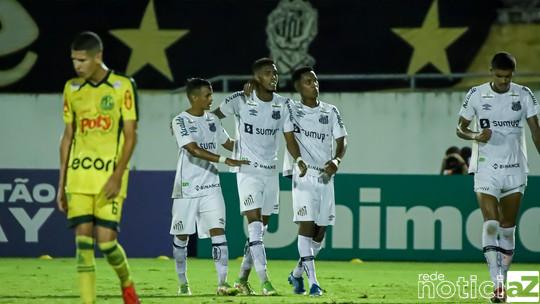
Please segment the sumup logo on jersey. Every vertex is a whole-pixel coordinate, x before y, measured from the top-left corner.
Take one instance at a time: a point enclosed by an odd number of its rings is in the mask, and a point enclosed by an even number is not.
[[[282,0],[274,10],[269,14],[266,32],[268,37],[267,44],[271,52],[271,56],[275,61],[279,72],[283,74],[288,74],[298,67],[306,65],[311,66],[315,65],[315,59],[307,53],[310,44],[317,34],[318,28],[318,15],[316,11],[309,2],[302,0]]]

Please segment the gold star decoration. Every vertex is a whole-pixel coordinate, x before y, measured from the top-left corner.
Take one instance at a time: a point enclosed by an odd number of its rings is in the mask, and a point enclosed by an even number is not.
[[[446,74],[450,73],[450,69],[446,52],[446,49],[454,42],[468,29],[467,27],[453,28],[440,28],[438,9],[438,0],[434,0],[423,22],[422,27],[418,28],[393,28],[392,31],[399,36],[414,48],[412,57],[407,72],[410,75],[414,74],[424,67],[425,65],[430,63],[443,73]]]
[[[125,44],[131,48],[132,52],[128,64],[126,74],[133,75],[147,64],[153,67],[172,82],[173,78],[169,65],[166,53],[166,49],[189,32],[189,30],[180,29],[176,30],[167,30],[159,29],[156,16],[154,9],[153,1],[150,0],[145,12],[139,28],[137,29],[121,29],[111,30],[110,33]]]

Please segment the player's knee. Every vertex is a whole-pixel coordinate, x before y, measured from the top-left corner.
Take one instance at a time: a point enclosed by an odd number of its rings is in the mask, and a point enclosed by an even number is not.
[[[500,238],[506,240],[510,241],[514,239],[515,231],[515,226],[510,226],[506,227],[502,225],[501,226],[499,230],[499,234]]]
[[[488,220],[484,222],[483,227],[484,232],[488,235],[493,236],[497,234],[499,227],[499,222],[495,220]]]

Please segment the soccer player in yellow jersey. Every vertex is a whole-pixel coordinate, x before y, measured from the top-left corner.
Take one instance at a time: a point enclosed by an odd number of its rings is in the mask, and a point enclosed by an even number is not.
[[[136,107],[136,88],[133,80],[109,70],[105,65],[102,58],[103,50],[101,39],[94,32],[84,32],[77,35],[71,46],[71,58],[78,77],[68,80],[64,89],[64,104],[63,115],[65,127],[60,146],[60,169],[57,202],[60,210],[66,212],[70,226],[74,228],[76,237],[77,272],[78,272],[82,303],[96,303],[94,243],[96,238],[99,248],[120,279],[124,303],[140,303],[131,278],[125,252],[117,241],[117,231],[121,216],[122,205],[127,193],[128,173],[128,163],[136,143],[137,112]]]

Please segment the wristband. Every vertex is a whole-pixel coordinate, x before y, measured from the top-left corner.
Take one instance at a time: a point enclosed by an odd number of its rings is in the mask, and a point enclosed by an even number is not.
[[[295,162],[297,165],[300,161],[304,161],[303,160],[300,156],[296,158]]]
[[[336,159],[332,159],[331,162],[335,164],[334,165],[336,166],[337,169],[339,166],[339,161]]]
[[[335,157],[334,160],[335,160],[338,162],[338,166],[342,161],[342,159],[338,157]]]
[[[218,162],[221,163],[225,163],[227,158],[225,156],[221,156],[220,154]]]

